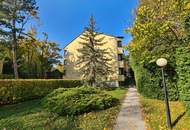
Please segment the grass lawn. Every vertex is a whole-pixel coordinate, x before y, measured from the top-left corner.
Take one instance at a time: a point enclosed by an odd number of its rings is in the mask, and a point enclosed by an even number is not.
[[[166,121],[165,106],[165,102],[163,101],[158,100],[148,99],[141,97],[141,102],[143,107],[145,120],[148,125],[148,130],[167,130]],[[170,102],[171,115],[173,127],[173,130],[190,130],[190,117],[186,112],[184,105],[180,102],[176,101],[174,102]]]
[[[109,130],[111,130],[115,122],[115,120],[119,111],[120,106],[113,107],[109,109],[102,111],[92,112],[84,114],[79,116],[69,117],[58,117],[54,114],[48,112],[43,109],[40,103],[40,100],[32,100],[34,101],[30,101],[17,104],[13,105],[9,105],[0,107],[0,130],[5,128],[8,130],[16,129],[21,130],[34,130],[32,129],[39,130],[57,129],[68,130],[102,130],[105,128]],[[112,95],[117,98],[121,100],[122,100],[126,93],[127,89],[115,89],[117,90],[110,91],[106,91],[106,93]]]

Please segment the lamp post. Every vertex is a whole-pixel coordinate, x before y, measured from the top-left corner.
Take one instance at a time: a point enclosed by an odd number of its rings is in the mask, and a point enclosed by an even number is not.
[[[165,79],[164,72],[164,68],[167,64],[167,60],[163,58],[159,58],[156,62],[156,64],[160,67],[161,67],[162,76],[163,82],[162,80],[163,84],[165,97],[166,112],[167,122],[167,124],[170,129],[172,129],[172,125],[171,120],[170,110],[168,98],[168,93],[166,84]]]

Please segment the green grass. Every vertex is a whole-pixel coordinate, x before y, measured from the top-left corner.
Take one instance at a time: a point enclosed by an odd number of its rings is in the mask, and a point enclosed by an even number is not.
[[[145,120],[148,128],[148,130],[167,130],[166,120],[165,107],[165,102],[163,101],[158,100],[148,99],[142,97],[141,100],[142,105],[144,113]],[[187,114],[184,106],[181,102],[177,101],[173,102],[170,102],[171,115],[173,127],[173,130],[190,130],[190,115]]]
[[[117,90],[110,91],[106,91],[107,94],[111,95],[116,98],[119,98],[117,99],[122,100],[126,93],[126,90],[128,89],[115,89]]]
[[[111,130],[115,122],[115,120],[119,111],[120,106],[113,107],[109,109],[102,111],[92,112],[84,114],[79,116],[69,117],[63,116],[65,117],[58,116],[52,113],[45,111],[41,105],[40,100],[32,100],[34,101],[30,101],[17,104],[13,105],[9,105],[0,107],[0,130],[5,128],[8,130],[18,129],[19,130],[34,130],[32,129],[39,130],[57,129],[68,130],[102,130],[105,128],[109,130]],[[112,95],[117,98],[121,100],[124,97],[127,90],[125,89],[115,89],[117,90],[110,91],[106,91],[106,93]]]

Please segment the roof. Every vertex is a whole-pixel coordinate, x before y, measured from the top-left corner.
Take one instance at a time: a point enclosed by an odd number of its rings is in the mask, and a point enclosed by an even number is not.
[[[105,35],[116,38],[120,39],[124,39],[124,37],[122,36],[116,36],[108,34],[103,33],[101,32],[97,32],[97,33]],[[78,35],[76,36],[78,37],[76,37],[71,41],[67,44],[66,45],[63,49],[64,49],[75,40],[79,37],[80,37],[81,34],[85,32],[83,31]]]

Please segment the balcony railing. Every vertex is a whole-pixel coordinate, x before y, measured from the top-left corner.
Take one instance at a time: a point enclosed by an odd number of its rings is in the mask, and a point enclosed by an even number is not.
[[[120,68],[124,68],[124,61],[118,61],[118,67]]]
[[[125,81],[125,76],[123,75],[119,75],[118,77],[118,81]]]
[[[118,47],[118,54],[123,54],[123,48],[122,47]]]

